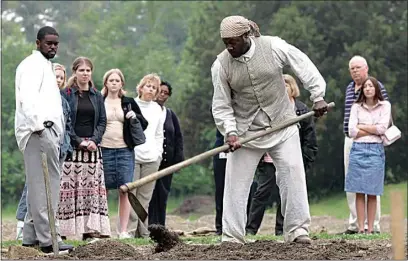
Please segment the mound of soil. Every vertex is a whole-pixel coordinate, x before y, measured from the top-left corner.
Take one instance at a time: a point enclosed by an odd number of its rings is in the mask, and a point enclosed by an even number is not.
[[[388,260],[392,259],[392,252],[390,240],[314,240],[311,245],[302,245],[294,243],[283,243],[276,241],[259,241],[243,245],[231,243],[221,243],[217,245],[198,245],[179,243],[169,250],[158,253],[153,252],[151,247],[134,247],[127,244],[112,240],[102,240],[91,244],[81,246],[68,255],[60,256],[57,259],[74,260],[82,259],[105,260],[210,260],[248,260],[252,259],[263,260],[341,260]],[[46,257],[36,257],[33,259],[56,259],[52,256]],[[20,259],[32,259],[34,258],[22,258]]]
[[[10,259],[24,259],[37,257],[43,255],[37,249],[33,248],[26,247],[22,246],[10,246],[5,256],[6,256]]]
[[[78,259],[107,259],[112,260],[135,259],[144,259],[146,253],[141,252],[131,245],[121,242],[113,240],[101,240],[93,243],[77,247],[69,256]]]
[[[385,241],[350,241],[340,240],[336,241],[320,240],[316,240],[310,245],[301,245],[294,243],[288,244],[275,241],[260,241],[243,245],[231,243],[224,243],[217,245],[193,245],[179,244],[167,252],[158,253],[148,258],[163,260],[200,260],[240,260],[244,259],[248,260],[252,259],[263,260],[327,260],[331,259],[368,260],[388,260],[392,258],[391,251],[391,245]]]

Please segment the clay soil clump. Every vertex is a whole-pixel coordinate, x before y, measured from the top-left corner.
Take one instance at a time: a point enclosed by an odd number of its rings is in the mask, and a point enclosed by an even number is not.
[[[150,225],[148,228],[150,232],[150,238],[157,243],[155,250],[156,254],[164,251],[168,251],[178,244],[182,242],[181,241],[177,233],[168,230],[168,229],[161,225]]]

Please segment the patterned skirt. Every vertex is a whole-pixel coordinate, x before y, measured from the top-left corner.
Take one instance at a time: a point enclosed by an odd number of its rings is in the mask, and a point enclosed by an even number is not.
[[[111,232],[108,214],[108,210],[107,193],[105,185],[101,149],[99,148],[95,151],[91,152],[85,150],[75,149],[71,156],[67,157],[63,165],[60,186],[60,200],[57,213],[57,217],[61,236],[81,236],[85,233],[90,233],[102,236],[110,236]]]

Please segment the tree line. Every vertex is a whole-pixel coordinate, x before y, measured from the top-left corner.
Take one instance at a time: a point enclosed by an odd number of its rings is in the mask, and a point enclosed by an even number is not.
[[[14,136],[14,120],[15,102],[14,79],[16,66],[35,48],[36,33],[41,26],[51,23],[60,33],[60,45],[58,56],[54,61],[66,65],[69,74],[72,61],[79,56],[88,56],[95,65],[93,79],[98,89],[102,89],[102,76],[110,68],[121,68],[126,78],[125,88],[132,97],[136,95],[135,88],[142,76],[155,71],[164,79],[172,83],[174,91],[168,105],[176,112],[180,119],[185,141],[185,153],[188,158],[212,148],[215,140],[215,127],[210,109],[213,90],[210,68],[217,54],[224,49],[219,33],[219,24],[225,16],[236,14],[243,15],[257,23],[263,35],[277,35],[305,52],[316,65],[327,82],[326,101],[336,103],[336,108],[326,116],[316,121],[319,150],[317,160],[307,177],[310,199],[315,200],[334,192],[342,191],[344,184],[343,149],[344,136],[342,129],[345,88],[351,80],[348,70],[348,61],[354,55],[362,55],[368,60],[369,73],[383,82],[391,98],[393,119],[403,134],[407,132],[407,7],[406,1],[189,1],[70,1],[2,1],[2,8],[2,171],[2,205],[17,202],[24,185],[24,164]],[[212,160],[208,160],[181,170],[174,178],[171,195],[182,196],[193,194],[213,194]],[[386,149],[386,183],[395,183],[407,180],[406,140],[404,136],[399,141]],[[301,100],[311,107],[308,92],[302,89]]]

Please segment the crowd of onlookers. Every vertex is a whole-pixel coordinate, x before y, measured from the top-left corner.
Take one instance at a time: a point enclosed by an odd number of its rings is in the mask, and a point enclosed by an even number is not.
[[[18,66],[16,76],[16,137],[24,156],[26,172],[26,184],[17,211],[17,238],[23,238],[23,245],[29,246],[39,244],[45,252],[51,249],[46,207],[44,198],[34,196],[44,194],[41,162],[32,154],[46,153],[52,189],[53,206],[56,216],[60,245],[60,249],[72,247],[61,242],[66,237],[81,236],[83,240],[97,238],[110,237],[112,232],[108,214],[108,190],[119,192],[117,233],[121,239],[148,235],[147,226],[152,223],[165,225],[165,213],[172,175],[168,176],[128,192],[134,194],[145,209],[149,209],[149,217],[145,222],[141,222],[130,205],[127,195],[119,190],[120,186],[141,178],[184,160],[183,139],[177,114],[165,105],[173,90],[172,85],[153,73],[143,76],[136,88],[137,94],[135,98],[126,96],[125,78],[120,69],[110,69],[103,75],[103,85],[100,91],[93,81],[94,64],[88,57],[79,57],[72,62],[71,69],[72,74],[69,78],[64,66],[56,63],[52,64],[49,60],[55,56],[58,45],[58,33],[52,27],[44,27],[37,34],[37,49]],[[42,239],[38,234],[43,233]]]
[[[93,62],[88,57],[77,57],[72,64],[69,78],[64,65],[49,62],[56,54],[59,42],[58,34],[53,27],[42,27],[37,34],[37,50],[21,62],[16,71],[16,137],[19,148],[23,152],[26,174],[26,182],[17,211],[17,239],[22,239],[25,246],[39,245],[44,252],[52,252],[47,211],[41,154],[46,153],[51,185],[52,206],[55,212],[60,250],[73,248],[61,241],[67,237],[80,236],[84,240],[98,238],[111,237],[112,231],[108,213],[108,191],[118,191],[118,219],[116,229],[119,238],[149,237],[148,224],[165,224],[167,202],[173,175],[166,176],[128,192],[134,194],[144,209],[148,211],[148,218],[142,222],[130,205],[127,194],[118,190],[121,185],[140,179],[184,160],[182,130],[177,115],[165,105],[173,90],[172,85],[154,73],[145,75],[136,87],[137,97],[127,97],[125,77],[119,68],[108,70],[102,78],[103,86],[95,86],[92,75],[95,69]],[[391,108],[385,88],[378,80],[368,75],[368,64],[362,56],[355,56],[348,62],[352,80],[346,89],[344,123],[345,142],[344,147],[345,187],[350,213],[349,227],[345,233],[380,232],[380,196],[383,192],[385,156],[384,149],[384,135],[390,125]],[[246,210],[247,215],[246,234],[257,234],[270,198],[276,199],[276,235],[282,235],[285,218],[282,212],[274,158],[266,152],[260,160],[249,195]],[[316,158],[318,150],[314,120],[312,116],[297,123],[304,168],[307,174]],[[228,153],[223,152],[213,158],[215,186],[216,216],[215,225],[217,234],[221,235],[223,231],[222,223],[225,173]],[[283,77],[292,110],[299,116],[308,112],[307,106],[298,99],[300,92],[295,78],[285,73]],[[225,137],[217,129],[216,147],[225,144]]]

